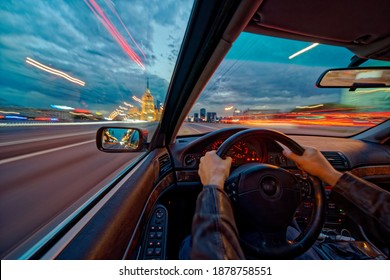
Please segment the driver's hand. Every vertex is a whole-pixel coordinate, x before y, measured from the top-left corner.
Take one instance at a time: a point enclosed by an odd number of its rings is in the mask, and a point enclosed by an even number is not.
[[[231,164],[232,158],[228,157],[224,160],[217,155],[215,150],[207,152],[200,160],[200,163],[198,173],[202,182],[203,186],[210,185],[216,185],[220,188],[223,189],[225,181],[229,175]]]
[[[288,158],[294,161],[301,170],[319,178],[323,181],[330,185],[334,186],[342,175],[342,174],[333,168],[332,166],[320,152],[320,151],[315,148],[311,147],[305,147],[304,155],[300,156],[287,149],[284,149],[283,154]]]

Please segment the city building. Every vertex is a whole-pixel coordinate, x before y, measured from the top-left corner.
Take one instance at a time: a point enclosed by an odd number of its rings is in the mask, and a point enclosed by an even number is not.
[[[141,114],[138,108],[134,106],[130,108],[127,114],[129,119],[132,120],[140,120]]]
[[[127,115],[125,119],[136,121],[142,120],[143,121],[159,121],[161,118],[163,110],[163,106],[159,99],[157,100],[157,104],[155,104],[153,96],[149,88],[149,80],[147,80],[147,86],[145,91],[141,99],[141,100],[135,97],[132,98],[141,103],[141,109],[136,106],[128,105],[126,106],[133,106],[128,109],[126,115]],[[116,109],[113,113],[117,112]]]
[[[75,120],[96,120],[102,117],[101,115],[98,116],[89,111],[80,112],[81,109],[76,109],[72,108],[68,109],[43,109],[24,107],[0,107],[0,120],[25,120],[48,121],[52,121],[71,122]]]
[[[201,108],[200,111],[200,117],[201,121],[206,121],[206,109],[205,108]]]
[[[146,121],[155,121],[156,119],[156,112],[155,108],[154,99],[149,89],[149,80],[148,80],[146,89],[143,96],[142,97],[141,114],[141,118],[139,119]]]
[[[207,122],[216,122],[217,120],[217,113],[215,112],[207,112]]]

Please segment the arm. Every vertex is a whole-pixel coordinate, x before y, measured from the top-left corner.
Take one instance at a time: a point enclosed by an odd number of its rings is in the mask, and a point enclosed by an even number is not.
[[[190,255],[192,259],[244,259],[245,257],[240,246],[238,238],[238,234],[230,201],[223,189],[225,180],[228,177],[231,163],[231,157],[224,160],[217,156],[214,150],[202,157],[198,172],[204,187],[198,197],[195,214],[193,219],[192,230],[192,245]]]
[[[347,210],[349,216],[356,222],[364,227],[369,232],[390,247],[390,193],[382,189],[375,185],[355,176],[348,172],[343,174],[334,169],[320,152],[316,149],[308,147],[301,157],[289,151],[284,150],[283,154],[295,162],[300,169],[318,178],[334,187],[332,190],[332,196],[338,204]]]
[[[310,174],[317,177],[328,184],[334,186],[343,174],[333,168],[332,166],[321,153],[316,148],[306,147],[303,155],[299,156],[295,154],[289,150],[284,150],[283,153],[286,157],[294,161],[301,170]]]
[[[357,223],[361,225],[364,229],[378,240],[382,241],[384,245],[390,248],[390,193],[382,189],[375,185],[355,176],[349,172],[345,172],[339,180],[332,190],[332,198],[345,209],[346,209],[349,216]]]

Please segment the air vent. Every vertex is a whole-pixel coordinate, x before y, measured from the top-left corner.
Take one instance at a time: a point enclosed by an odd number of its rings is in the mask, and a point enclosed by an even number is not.
[[[165,154],[160,157],[159,158],[159,172],[160,176],[172,169],[172,167],[170,159],[168,154]]]
[[[340,152],[330,152],[324,151],[326,152],[322,152],[322,153],[331,165],[336,169],[340,170],[344,170],[349,168],[349,163],[346,157]]]

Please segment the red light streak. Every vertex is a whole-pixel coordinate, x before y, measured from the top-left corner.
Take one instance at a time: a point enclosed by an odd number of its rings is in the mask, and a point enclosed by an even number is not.
[[[71,82],[78,84],[82,86],[85,86],[85,82],[82,81],[78,79],[74,78],[67,74],[63,72],[47,66],[32,59],[28,57],[26,57],[26,63],[27,63],[37,68],[50,73],[61,77]]]
[[[353,113],[347,112],[332,112],[334,113],[320,114],[305,114],[306,118],[301,118],[304,114],[290,113],[269,114],[246,116],[236,116],[223,119],[222,122],[229,123],[236,123],[256,125],[260,125],[262,126],[267,125],[271,126],[276,125],[282,126],[299,125],[334,126],[353,127],[351,126],[366,127],[371,127],[390,118],[390,112],[357,112]]]
[[[95,1],[96,0],[84,0],[84,1],[90,9],[103,25],[111,35],[117,42],[128,56],[139,66],[144,70],[146,69],[142,62],[141,58],[136,54],[132,48],[128,45],[126,41],[123,37],[118,31],[112,23],[107,17],[104,12],[100,7]]]
[[[145,54],[139,46],[133,37],[130,33],[125,25],[119,15],[116,11],[114,7],[107,1],[105,0],[105,2],[110,9],[120,22],[123,27],[126,31],[129,36],[138,49],[142,54],[145,60],[146,60],[146,56]]]

